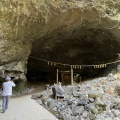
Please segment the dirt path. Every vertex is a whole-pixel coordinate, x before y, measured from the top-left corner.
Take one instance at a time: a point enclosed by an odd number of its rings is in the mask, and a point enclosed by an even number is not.
[[[50,112],[45,109],[33,100],[32,100],[30,95],[26,95],[28,96],[24,96],[16,98],[11,98],[10,101],[8,111],[7,109],[5,113],[1,113],[2,111],[2,110],[1,105],[0,107],[0,120],[57,120],[57,118],[53,116]],[[2,104],[2,102],[0,99],[0,105]]]

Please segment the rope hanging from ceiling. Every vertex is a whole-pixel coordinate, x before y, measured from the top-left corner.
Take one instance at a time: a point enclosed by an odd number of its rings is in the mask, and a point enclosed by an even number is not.
[[[29,57],[42,61],[49,63],[48,64],[48,65],[55,66],[59,65],[71,67],[73,69],[81,69],[83,67],[88,67],[99,68],[103,68],[107,67],[107,65],[118,63],[120,62],[120,60],[119,60],[112,62],[107,62],[109,63],[94,65],[96,64],[86,65],[76,65],[66,64],[55,62],[42,59],[36,57],[30,56]]]

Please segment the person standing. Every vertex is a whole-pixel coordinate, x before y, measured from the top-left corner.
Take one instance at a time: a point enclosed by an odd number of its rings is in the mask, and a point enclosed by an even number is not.
[[[8,105],[10,97],[12,94],[12,87],[15,87],[16,86],[14,82],[12,81],[10,77],[6,77],[5,81],[6,80],[7,81],[3,82],[2,89],[3,87],[2,98],[2,109],[4,114],[6,112],[4,111],[8,109]]]

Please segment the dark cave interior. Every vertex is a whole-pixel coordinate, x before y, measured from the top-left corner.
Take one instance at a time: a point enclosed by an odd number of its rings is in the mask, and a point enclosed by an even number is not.
[[[52,65],[48,65],[48,61],[65,64],[74,65],[96,65],[109,63],[118,60],[118,56],[117,53],[120,53],[120,43],[119,43],[117,38],[110,32],[109,31],[104,29],[81,28],[76,30],[68,31],[62,31],[60,30],[47,35],[41,38],[36,40],[33,44],[30,56],[36,57],[34,58],[29,57],[28,61],[27,72],[27,77],[28,81],[38,81],[52,83],[50,82],[51,80],[53,84],[54,83],[56,79],[56,69],[67,71],[70,71],[71,68],[69,67],[57,65],[56,66]],[[103,76],[108,74],[112,71],[115,71],[117,67],[117,63],[115,64],[108,64],[106,67],[102,68],[86,67],[82,67],[82,69],[74,69],[74,75],[79,74],[80,74],[82,80]],[[61,73],[59,73],[59,78],[61,82]]]
[[[71,79],[71,74],[70,70],[72,69],[64,67],[47,66],[49,67],[47,68],[52,70],[51,71],[47,71],[39,69],[39,67],[33,67],[35,66],[31,67],[29,62],[28,67],[28,71],[26,77],[27,75],[27,80],[32,83],[40,83],[40,82],[53,85],[55,82],[56,84],[56,75],[57,77],[56,73],[57,69],[59,70],[58,77],[59,80],[62,84],[67,85],[72,83],[70,83]],[[78,76],[77,78],[77,82],[76,80],[73,80],[77,83],[87,80],[92,79],[98,77],[102,77],[106,76],[111,72],[109,71],[115,72],[117,69],[117,64],[113,64],[111,65],[107,65],[107,67],[103,68],[96,68],[90,67],[86,67],[79,69],[73,69],[73,77]],[[80,81],[79,79],[80,77]]]

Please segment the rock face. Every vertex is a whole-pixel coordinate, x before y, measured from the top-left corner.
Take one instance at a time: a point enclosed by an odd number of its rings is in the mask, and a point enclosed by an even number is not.
[[[36,61],[35,63],[33,58],[29,57],[30,55],[38,58],[43,59],[50,61],[54,61],[58,63],[61,62],[65,64],[103,64],[107,62],[115,61],[118,57],[117,55],[120,51],[119,46],[120,48],[120,4],[119,0],[110,1],[110,0],[96,2],[98,1],[76,0],[59,0],[61,1],[53,0],[40,0],[42,1],[34,0],[25,1],[11,0],[12,1],[6,0],[7,1],[1,0],[0,3],[0,64],[0,71],[4,71],[11,76],[19,76],[19,79],[26,80],[25,74],[26,74],[27,63],[32,69],[37,67],[44,71],[50,71],[51,68],[42,61]]]

